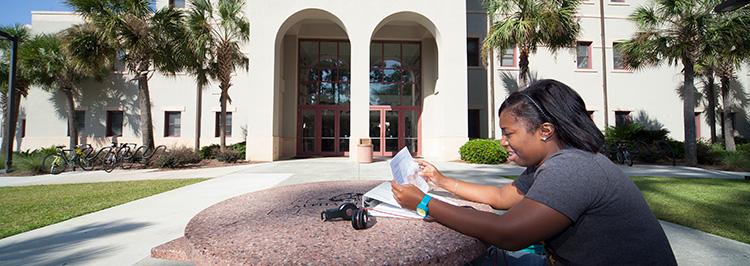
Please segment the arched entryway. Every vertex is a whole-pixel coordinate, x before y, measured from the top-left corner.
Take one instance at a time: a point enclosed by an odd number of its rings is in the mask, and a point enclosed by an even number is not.
[[[373,33],[370,44],[370,103],[369,135],[374,145],[374,155],[379,156],[392,156],[404,147],[408,148],[413,155],[421,155],[423,150],[422,125],[423,103],[426,95],[434,92],[434,79],[437,70],[436,66],[428,68],[423,67],[424,62],[437,62],[437,56],[434,25],[422,15],[410,12],[403,12],[390,15],[381,22]]]
[[[343,40],[299,39],[298,86],[298,155],[348,155],[351,132],[350,125],[351,113],[350,109],[351,99],[350,78],[351,70],[350,63],[351,57],[349,41]]]
[[[422,95],[421,74],[421,42],[411,41],[372,41],[370,52],[370,120],[370,135],[373,145],[374,154],[378,156],[392,156],[405,146],[413,153],[418,155],[420,151],[419,138]]]
[[[279,74],[275,81],[279,88],[276,92],[276,97],[279,113],[273,115],[281,118],[274,125],[274,131],[280,135],[279,147],[279,157],[308,156],[348,156],[350,133],[350,73],[351,49],[348,36],[343,24],[339,18],[327,11],[319,9],[305,9],[295,13],[284,22],[277,34],[277,51],[275,63]]]

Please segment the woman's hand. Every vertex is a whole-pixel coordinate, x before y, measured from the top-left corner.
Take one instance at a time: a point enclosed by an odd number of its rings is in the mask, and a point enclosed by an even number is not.
[[[447,178],[441,174],[437,168],[433,165],[423,160],[415,159],[414,161],[419,165],[420,171],[418,174],[424,178],[430,185],[437,187],[441,187],[441,183]]]
[[[424,193],[415,186],[410,184],[402,185],[392,180],[391,182],[392,190],[394,197],[401,207],[411,210],[415,210],[425,195]]]

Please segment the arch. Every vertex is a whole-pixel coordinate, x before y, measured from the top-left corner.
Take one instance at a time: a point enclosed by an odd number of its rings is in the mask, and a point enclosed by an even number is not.
[[[349,35],[346,27],[341,19],[328,11],[314,8],[300,10],[287,17],[277,30],[274,43],[273,81],[274,93],[273,131],[275,151],[278,155],[277,158],[299,156],[299,136],[298,119],[300,104],[297,97],[298,92],[297,79],[299,39],[314,39],[349,40]]]
[[[439,31],[437,27],[430,19],[419,13],[408,11],[394,13],[384,18],[374,29],[371,35],[371,41],[380,30],[384,27],[390,24],[402,25],[405,23],[417,23],[423,27],[436,39],[436,43],[440,44],[441,40],[441,36]]]
[[[373,30],[370,36],[370,104],[369,108],[370,118],[369,125],[370,137],[374,146],[374,154],[380,156],[391,156],[398,152],[405,145],[413,155],[421,155],[423,147],[422,134],[423,99],[434,91],[438,67],[436,63],[438,57],[439,31],[436,25],[424,15],[414,12],[404,11],[391,14],[382,19]]]

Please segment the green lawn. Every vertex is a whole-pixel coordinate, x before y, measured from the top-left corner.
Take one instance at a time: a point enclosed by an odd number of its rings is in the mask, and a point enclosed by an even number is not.
[[[45,226],[135,200],[203,181],[208,179],[171,179],[169,180],[154,180],[74,184],[30,186],[0,187],[0,238],[28,231]]]
[[[734,179],[688,178],[653,177],[631,177],[639,188],[658,219],[678,224],[746,243],[750,243],[750,181]]]
[[[645,177],[635,176],[631,178],[639,188],[650,207],[658,219],[678,224],[746,243],[750,243],[750,181],[735,179],[689,178],[659,177]],[[501,176],[514,180],[518,176]]]

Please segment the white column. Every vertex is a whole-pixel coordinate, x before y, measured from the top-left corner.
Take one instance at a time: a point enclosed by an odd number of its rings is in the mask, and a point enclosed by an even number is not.
[[[360,138],[369,138],[369,80],[370,38],[368,34],[358,32],[364,32],[368,33],[371,31],[365,31],[351,30],[349,34],[351,46],[351,120],[350,157],[351,161],[357,161],[357,145]]]

